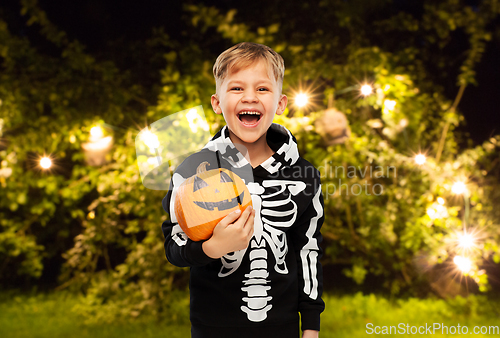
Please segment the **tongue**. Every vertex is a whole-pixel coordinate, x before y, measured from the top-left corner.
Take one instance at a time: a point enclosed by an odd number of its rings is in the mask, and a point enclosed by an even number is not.
[[[244,123],[248,124],[252,124],[256,123],[259,119],[259,115],[255,115],[244,114],[240,115],[240,120]]]

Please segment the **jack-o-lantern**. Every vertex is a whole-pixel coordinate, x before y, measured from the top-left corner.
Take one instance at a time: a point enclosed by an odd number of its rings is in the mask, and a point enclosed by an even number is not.
[[[198,166],[196,174],[189,178],[182,184],[178,188],[175,201],[175,212],[179,225],[189,238],[195,241],[207,239],[211,237],[214,228],[225,216],[239,208],[242,211],[252,203],[250,194],[243,180],[237,175],[229,170],[222,168],[211,170],[206,170],[207,162],[203,162]]]

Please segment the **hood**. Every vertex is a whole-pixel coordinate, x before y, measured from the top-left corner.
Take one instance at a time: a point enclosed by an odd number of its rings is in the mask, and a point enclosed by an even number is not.
[[[267,131],[266,140],[271,149],[275,151],[274,155],[255,168],[256,174],[259,173],[266,175],[273,174],[296,163],[299,158],[299,154],[296,140],[289,130],[279,124],[273,123]],[[240,168],[250,165],[246,158],[238,151],[230,139],[228,127],[224,126],[205,146],[204,149],[220,152],[221,156],[227,160],[233,167]]]

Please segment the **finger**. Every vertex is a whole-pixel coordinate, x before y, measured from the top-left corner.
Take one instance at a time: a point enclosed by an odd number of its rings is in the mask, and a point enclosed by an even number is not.
[[[253,222],[255,217],[255,210],[252,210],[249,214],[249,215],[245,222],[244,227],[246,228],[248,226],[253,226]]]
[[[247,241],[251,241],[249,240],[253,237],[254,231],[254,221],[256,212],[254,210],[251,215],[248,219],[245,225],[245,229],[243,229],[247,231]]]
[[[236,210],[230,213],[219,222],[219,224],[223,224],[222,225],[227,227],[230,224],[234,222],[239,218],[241,214],[241,210],[239,209]]]
[[[251,207],[253,206],[248,206],[243,212],[237,222],[233,223],[237,226],[244,227],[245,224],[247,220],[252,213],[253,208]]]
[[[255,214],[257,213],[253,209],[249,216],[244,225],[244,229],[248,231],[249,232],[253,232],[254,224]]]

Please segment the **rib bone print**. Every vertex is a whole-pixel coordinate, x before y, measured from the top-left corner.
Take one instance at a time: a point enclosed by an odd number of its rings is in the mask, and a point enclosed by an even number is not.
[[[272,297],[267,294],[271,288],[267,279],[268,275],[268,261],[266,245],[270,247],[275,263],[274,268],[276,272],[283,274],[289,273],[284,260],[288,250],[285,229],[294,224],[297,214],[297,204],[290,198],[305,189],[306,184],[302,182],[275,180],[264,181],[262,186],[257,183],[249,183],[248,187],[252,197],[252,202],[258,216],[254,221],[254,235],[250,243],[250,272],[246,274],[242,289],[248,296],[242,299],[245,304],[240,309],[247,314],[248,321],[259,322],[267,319],[267,313],[272,307],[271,303]],[[239,267],[244,251],[239,258],[228,264],[227,268],[233,271]]]

